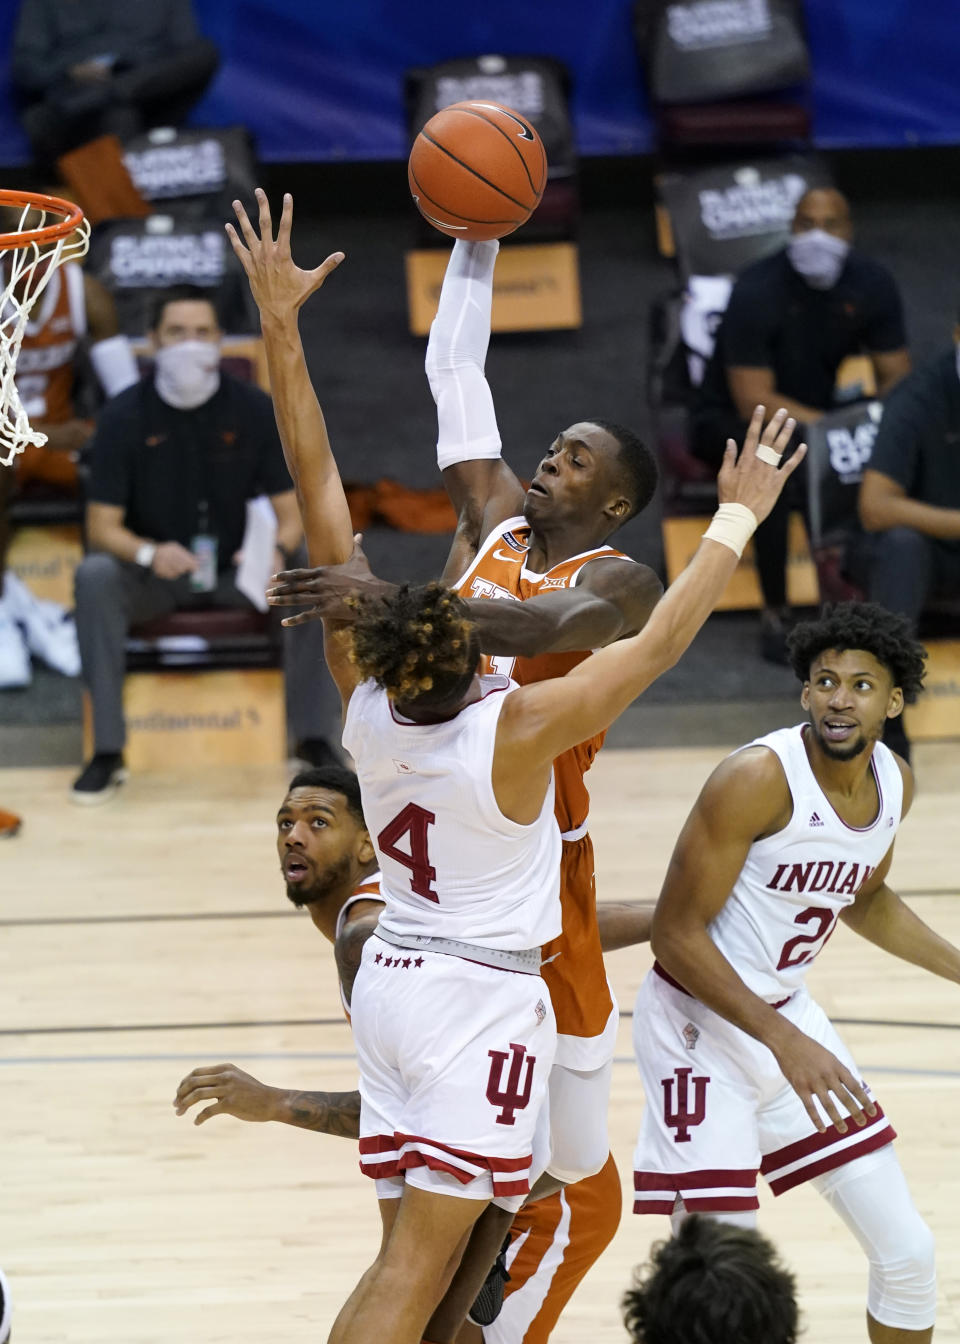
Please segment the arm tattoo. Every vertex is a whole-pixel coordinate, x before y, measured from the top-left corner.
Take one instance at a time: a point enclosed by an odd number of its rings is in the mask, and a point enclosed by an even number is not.
[[[378,915],[367,915],[358,918],[346,924],[337,937],[335,944],[335,958],[340,982],[347,1004],[351,1002],[354,982],[361,963],[363,948],[367,940],[376,929]]]
[[[333,1093],[319,1092],[291,1092],[288,1099],[289,1123],[307,1129],[336,1136],[355,1139],[359,1137],[360,1099],[359,1091]]]

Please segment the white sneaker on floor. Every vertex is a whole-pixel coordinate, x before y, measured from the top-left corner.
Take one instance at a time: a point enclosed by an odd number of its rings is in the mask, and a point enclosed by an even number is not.
[[[24,627],[27,647],[30,653],[41,660],[49,667],[67,677],[79,677],[81,670],[80,655],[75,621],[72,613],[65,611],[58,603],[38,601],[33,617],[26,622]]]
[[[33,655],[64,676],[75,677],[80,675],[80,657],[74,616],[58,603],[38,599],[13,573],[5,575],[3,603],[24,630],[27,649]]]
[[[24,688],[31,683],[30,657],[20,627],[11,617],[7,604],[0,600],[0,689]]]

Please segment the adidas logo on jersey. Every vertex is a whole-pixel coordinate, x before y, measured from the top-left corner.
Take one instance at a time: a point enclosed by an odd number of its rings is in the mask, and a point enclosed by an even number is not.
[[[814,827],[819,827],[824,825],[824,823],[820,818],[816,812],[813,812],[809,821],[809,826]]]

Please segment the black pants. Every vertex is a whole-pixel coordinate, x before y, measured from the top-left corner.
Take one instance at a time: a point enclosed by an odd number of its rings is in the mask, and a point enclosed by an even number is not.
[[[789,516],[792,511],[799,510],[807,517],[805,470],[802,466],[791,478],[767,519],[759,526],[754,536],[754,551],[764,607],[777,609],[787,606],[786,586]],[[719,472],[727,439],[731,438],[741,446],[747,429],[747,422],[732,414],[721,414],[697,415],[692,422],[692,451],[699,458]],[[785,456],[789,456],[802,439],[799,427]]]
[[[915,629],[925,605],[931,597],[956,597],[960,591],[960,543],[937,540],[905,526],[859,538],[849,560],[850,575],[866,591],[869,598],[890,610],[907,615]]]
[[[123,684],[126,669],[125,642],[130,625],[179,609],[225,606],[249,607],[249,600],[235,588],[233,571],[221,575],[215,593],[193,594],[187,579],[165,580],[138,566],[104,553],[87,554],[75,573],[76,618],[83,677],[92,699],[95,748],[96,752],[122,752],[126,735],[122,704]],[[322,624],[316,621],[282,631],[288,727],[293,744],[309,739],[325,738],[332,743],[339,741],[339,697],[324,662]],[[284,613],[278,608],[273,611],[278,622]]]
[[[151,64],[116,71],[105,81],[84,83],[66,79],[49,90],[43,99],[25,107],[21,118],[39,165],[48,168],[63,154],[104,134],[115,134],[124,142],[152,125],[179,125],[206,88],[220,60],[215,44],[205,39]]]

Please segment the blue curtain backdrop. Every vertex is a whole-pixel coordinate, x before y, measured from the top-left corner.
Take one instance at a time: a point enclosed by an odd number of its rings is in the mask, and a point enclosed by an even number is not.
[[[550,54],[569,64],[575,79],[574,117],[580,151],[587,155],[635,153],[651,149],[650,122],[635,53],[629,0],[489,0],[471,14],[467,6],[410,0],[210,0],[194,0],[202,28],[220,44],[224,64],[192,120],[196,124],[246,124],[252,128],[263,160],[368,160],[404,158],[406,151],[401,85],[406,67],[486,52]],[[812,60],[816,142],[823,147],[960,143],[960,23],[956,0],[806,0]],[[9,95],[9,60],[0,61],[0,165],[27,162],[28,154]],[[0,0],[0,49],[8,53],[19,0]]]

